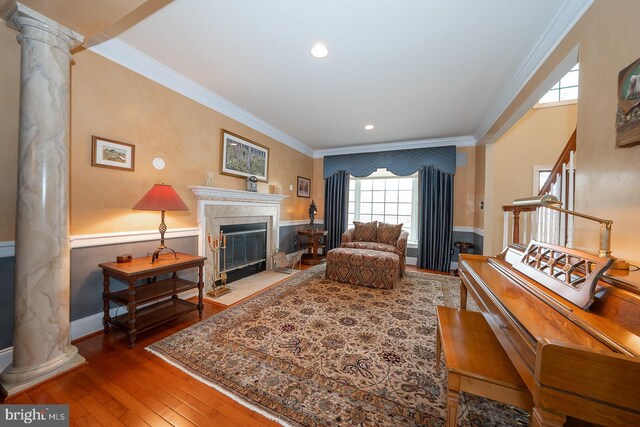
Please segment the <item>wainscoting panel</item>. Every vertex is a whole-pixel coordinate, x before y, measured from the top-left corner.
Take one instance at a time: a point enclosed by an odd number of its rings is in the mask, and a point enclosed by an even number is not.
[[[15,260],[14,256],[0,258],[0,350],[12,346],[13,335],[14,299],[14,270]]]
[[[77,248],[71,250],[71,322],[85,317],[93,315],[102,311],[103,304],[102,300],[103,276],[98,264],[104,262],[115,261],[116,256],[122,254],[131,254],[134,258],[146,256],[154,251],[159,244],[159,241],[144,241],[146,242],[127,243],[112,245]],[[192,236],[166,240],[166,245],[178,252],[197,254],[197,237]],[[126,285],[112,278],[111,283],[112,290],[124,289]],[[193,269],[184,277],[190,280],[197,280],[197,270]]]
[[[297,230],[309,227],[309,222],[305,221],[293,222],[293,221],[282,224],[285,221],[281,221],[279,240],[279,250],[289,254],[296,252],[297,248],[294,242],[298,240]],[[316,221],[314,224],[314,228],[319,229],[324,229],[324,225]]]
[[[140,233],[140,241],[132,242],[129,232],[124,240],[120,235],[115,236],[99,235],[100,239],[78,237],[84,243],[71,249],[71,266],[70,313],[72,340],[101,330],[103,275],[97,264],[114,260],[116,256],[122,254],[130,254],[134,257],[143,257],[153,252],[159,243],[159,238],[152,240],[144,233]],[[14,270],[15,256],[0,257],[0,357],[10,361],[10,353],[13,340]],[[179,252],[198,254],[198,237],[190,231],[191,236],[171,238],[165,240],[168,246]],[[292,240],[296,235],[296,228],[306,225],[305,221],[293,221],[280,228],[281,249],[288,248],[286,252],[290,253],[295,251]],[[193,269],[184,276],[190,280],[197,281],[197,269]],[[118,290],[126,288],[124,284],[112,279],[112,289]],[[104,244],[110,241],[118,241],[114,244]],[[119,308],[119,314],[126,308]],[[283,246],[287,241],[291,246]],[[117,306],[112,305],[112,310]]]

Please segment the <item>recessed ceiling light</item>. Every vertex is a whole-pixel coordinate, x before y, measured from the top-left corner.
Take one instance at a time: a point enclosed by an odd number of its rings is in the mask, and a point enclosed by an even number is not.
[[[374,125],[370,124],[368,124],[364,126],[364,129],[369,130],[370,130],[374,129]]]
[[[325,45],[321,43],[316,43],[311,50],[311,54],[316,58],[323,58],[327,56],[328,54],[328,50]]]

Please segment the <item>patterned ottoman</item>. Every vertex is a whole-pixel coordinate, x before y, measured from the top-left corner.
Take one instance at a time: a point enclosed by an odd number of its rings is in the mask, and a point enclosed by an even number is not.
[[[392,289],[401,276],[399,255],[392,253],[366,249],[344,248],[331,249],[327,254],[326,259],[326,277],[330,279],[352,284],[375,288]]]

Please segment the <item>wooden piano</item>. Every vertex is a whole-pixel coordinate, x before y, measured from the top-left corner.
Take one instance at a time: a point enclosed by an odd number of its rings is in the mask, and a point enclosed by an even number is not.
[[[463,284],[461,288],[461,307],[466,309],[467,293],[473,297],[497,338],[530,391],[534,401],[531,422],[533,426],[555,426],[591,423],[608,426],[627,425],[640,426],[640,284],[638,280],[621,280],[608,273],[609,260],[566,248],[532,241],[527,248],[512,244],[501,254],[494,257],[462,255],[459,264],[459,274]]]

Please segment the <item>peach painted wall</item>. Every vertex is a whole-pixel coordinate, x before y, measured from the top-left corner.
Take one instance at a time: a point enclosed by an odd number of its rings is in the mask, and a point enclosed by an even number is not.
[[[475,175],[475,186],[474,191],[475,195],[474,216],[473,227],[480,229],[484,229],[484,209],[480,208],[482,202],[484,202],[485,194],[485,175],[486,171],[485,167],[486,157],[486,147],[483,145],[478,145],[476,148]]]
[[[313,166],[312,189],[313,198],[317,206],[318,212],[316,218],[324,220],[324,190],[323,167],[323,158],[315,158],[313,161]]]
[[[15,226],[17,181],[18,135],[20,68],[20,47],[16,40],[16,32],[7,27],[4,21],[0,20],[0,77],[0,146],[1,150],[0,161],[0,206],[0,241],[13,241],[15,237]]]
[[[269,148],[269,183],[258,183],[259,192],[268,192],[270,184],[280,185],[283,194],[289,196],[282,205],[282,220],[306,219],[307,199],[295,197],[296,176],[307,176],[314,164],[311,158],[258,132],[89,51],[74,54],[75,65],[72,70],[72,163],[71,214],[72,234],[82,234],[154,228],[158,213],[133,212],[130,208],[155,183],[171,183],[190,207],[190,213],[168,213],[168,226],[174,228],[196,226],[195,198],[187,187],[204,184],[206,172],[215,172],[214,186],[233,189],[246,189],[245,179],[220,174],[220,141],[222,128],[240,135]],[[90,166],[92,134],[136,145],[136,169],[134,173]],[[158,172],[150,163],[155,156],[166,160],[166,168]],[[294,184],[294,191],[289,191],[289,184]]]
[[[475,185],[475,167],[476,147],[460,147],[456,149],[457,157],[466,156],[464,165],[457,164],[454,181],[454,215],[453,222],[454,226],[469,227],[474,227]]]
[[[615,255],[638,264],[640,260],[640,186],[640,146],[623,149],[615,149],[615,117],[617,106],[617,81],[619,72],[640,57],[640,46],[635,29],[640,11],[640,3],[636,0],[595,0],[591,7],[567,35],[514,100],[488,133],[487,138],[503,125],[568,54],[574,47],[579,46],[580,68],[580,106],[577,117],[577,131],[576,210],[589,214],[613,220],[612,247]],[[577,219],[574,237],[575,247],[595,253],[598,245],[598,224]]]
[[[577,104],[531,110],[488,150],[486,156],[491,158],[492,170],[485,183],[485,192],[492,195],[486,200],[484,218],[485,223],[484,246],[484,253],[494,255],[503,250],[503,212],[501,207],[511,203],[514,199],[533,195],[533,166],[553,166],[576,127]],[[486,222],[490,222],[492,226],[487,226]]]
[[[157,212],[132,211],[131,207],[155,183],[172,183],[191,210],[185,213],[167,213],[168,228],[197,227],[195,198],[186,186],[204,184],[206,172],[215,172],[215,187],[245,189],[244,179],[219,174],[221,127],[270,148],[269,182],[257,185],[260,192],[269,192],[269,184],[280,185],[283,194],[289,196],[282,205],[282,220],[301,220],[307,218],[308,199],[296,197],[296,176],[310,176],[314,159],[85,49],[73,55],[74,62],[71,73],[71,193],[70,198],[71,235],[156,229],[160,220]],[[3,150],[0,160],[0,193],[5,201],[1,208],[0,241],[14,241],[16,186],[19,75],[19,46],[15,39],[17,33],[2,23],[0,30],[0,75],[2,82],[0,105],[3,113],[0,119],[0,140]],[[135,173],[91,166],[91,135],[135,144]],[[153,157],[163,157],[167,167],[159,172],[151,166]],[[294,191],[288,191],[291,183]]]
[[[612,246],[613,254],[636,264],[640,262],[640,146],[621,149],[615,148],[615,132],[614,124],[617,107],[617,85],[619,72],[640,57],[640,45],[637,32],[640,2],[633,0],[597,1],[580,23],[579,32],[580,54],[580,106],[578,114],[578,123],[576,189],[576,210],[596,216],[613,220]],[[598,246],[598,224],[581,220],[576,221],[575,246],[594,252]]]

